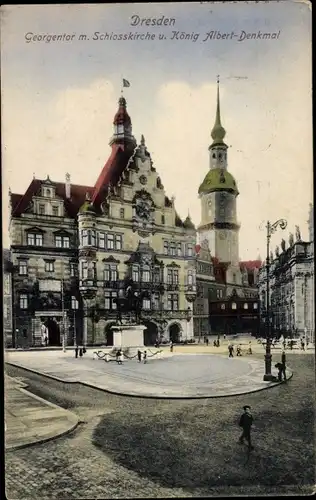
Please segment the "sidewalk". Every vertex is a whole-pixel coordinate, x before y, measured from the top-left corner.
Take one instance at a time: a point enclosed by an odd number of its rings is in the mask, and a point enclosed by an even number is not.
[[[59,407],[25,390],[26,385],[18,379],[10,377],[5,374],[5,447],[7,451],[21,448],[50,440],[65,434],[73,430],[78,424],[78,419],[76,415],[69,411]]]

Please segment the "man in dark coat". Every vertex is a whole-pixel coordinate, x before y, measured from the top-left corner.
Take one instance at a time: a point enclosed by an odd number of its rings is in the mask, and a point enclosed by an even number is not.
[[[282,367],[281,374],[282,374],[285,381],[286,381],[286,356],[285,351],[282,352],[281,361]]]
[[[243,430],[242,434],[239,439],[239,443],[243,443],[245,438],[248,443],[248,446],[250,450],[255,449],[254,448],[251,443],[251,427],[253,423],[253,418],[250,412],[250,406],[248,405],[243,406],[244,412],[240,418],[239,425]]]

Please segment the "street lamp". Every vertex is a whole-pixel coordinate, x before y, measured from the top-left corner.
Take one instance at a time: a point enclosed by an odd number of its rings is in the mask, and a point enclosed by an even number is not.
[[[270,315],[270,243],[271,235],[276,232],[278,227],[283,230],[287,227],[287,221],[284,219],[280,219],[272,224],[268,220],[266,226],[267,232],[266,236],[267,240],[266,268],[267,295],[266,302],[266,317],[267,321],[266,340],[265,367],[265,373],[263,379],[265,381],[271,381],[273,378],[271,371],[272,357],[271,353],[270,334],[271,330]]]

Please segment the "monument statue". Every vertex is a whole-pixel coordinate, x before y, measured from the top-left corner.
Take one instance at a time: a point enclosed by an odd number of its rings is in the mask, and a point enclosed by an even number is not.
[[[289,245],[291,248],[294,244],[294,237],[292,233],[290,233],[289,236]]]
[[[119,291],[117,299],[113,299],[117,305],[117,320],[122,326],[122,313],[127,313],[129,316],[129,324],[141,324],[141,315],[143,299],[145,298],[149,298],[149,293],[145,291],[138,292],[135,288],[134,281],[130,278],[126,278],[123,282],[122,286]]]
[[[275,253],[276,257],[279,257],[279,246],[276,246]]]
[[[301,234],[300,229],[298,225],[295,226],[296,230],[295,232],[296,234],[296,241],[301,241]]]

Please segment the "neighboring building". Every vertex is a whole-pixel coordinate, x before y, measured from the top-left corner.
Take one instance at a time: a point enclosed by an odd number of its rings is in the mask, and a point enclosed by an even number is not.
[[[15,346],[14,330],[12,310],[12,265],[10,257],[10,251],[4,248],[3,253],[3,317],[4,347],[10,347]]]
[[[197,246],[197,298],[194,308],[195,335],[199,337],[212,333],[258,332],[259,324],[258,289],[257,290],[258,271],[261,265],[260,261],[240,262],[239,257],[239,233],[240,225],[237,220],[237,197],[239,193],[236,181],[227,168],[227,153],[228,147],[224,142],[226,132],[221,123],[219,89],[218,84],[217,93],[217,106],[215,122],[211,135],[213,141],[209,148],[209,170],[198,190],[201,203],[201,222],[198,228],[198,234],[201,244]]]
[[[67,173],[65,183],[33,179],[24,194],[10,194],[11,206],[10,232],[12,259],[14,267],[13,307],[16,326],[30,344],[41,345],[47,332],[49,345],[60,345],[63,337],[67,345],[76,342],[91,344],[112,344],[111,327],[116,322],[116,308],[115,299],[125,277],[131,277],[140,291],[147,290],[149,295],[143,302],[143,316],[147,327],[146,342],[151,343],[159,336],[174,340],[191,338],[193,334],[192,301],[196,298],[196,272],[195,257],[196,231],[189,216],[182,222],[175,209],[174,200],[167,197],[161,180],[153,164],[143,136],[138,146],[132,132],[131,120],[127,112],[125,98],[121,96],[113,124],[114,128],[110,141],[111,153],[94,186],[73,185]]]
[[[302,241],[298,226],[296,232],[296,241],[291,233],[289,237],[289,245],[287,249],[285,239],[281,243],[281,253],[276,247],[275,256],[271,251],[270,260],[270,320],[272,333],[279,335],[306,337],[310,342],[315,341],[314,322],[314,241],[306,242]],[[267,292],[266,267],[264,266],[260,269],[259,288],[261,307],[261,327],[263,332],[267,330],[266,304]],[[310,219],[309,236],[313,238],[312,222]]]

